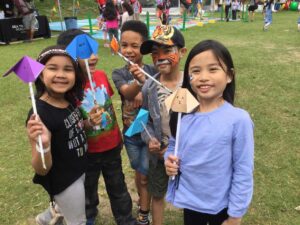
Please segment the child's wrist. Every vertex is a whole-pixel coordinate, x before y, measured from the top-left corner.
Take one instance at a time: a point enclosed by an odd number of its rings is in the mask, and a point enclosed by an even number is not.
[[[48,147],[43,147],[43,153],[45,153],[49,152],[51,148],[51,144],[49,144]],[[36,145],[36,151],[40,153],[42,152],[42,151],[39,146],[37,142]]]

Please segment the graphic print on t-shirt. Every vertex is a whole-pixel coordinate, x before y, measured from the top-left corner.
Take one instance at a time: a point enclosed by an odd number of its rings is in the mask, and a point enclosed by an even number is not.
[[[77,107],[76,109],[64,119],[64,123],[65,127],[68,132],[68,146],[69,150],[76,150],[77,154],[78,157],[82,157],[86,151],[87,147],[86,138],[83,131],[83,122],[79,115],[80,115],[80,111]]]
[[[112,106],[112,102],[108,94],[106,87],[102,84],[101,87],[96,87],[95,89],[95,93],[96,101],[99,106],[99,110],[102,112],[102,116],[100,126],[101,130],[94,130],[93,132],[98,134],[104,132],[102,131],[107,131],[112,129],[114,126],[114,120],[115,122],[114,116],[114,112]],[[84,91],[85,95],[81,105],[81,107],[84,111],[84,114],[88,114],[95,105],[92,92],[90,88],[89,88]],[[94,82],[93,85],[95,86]]]

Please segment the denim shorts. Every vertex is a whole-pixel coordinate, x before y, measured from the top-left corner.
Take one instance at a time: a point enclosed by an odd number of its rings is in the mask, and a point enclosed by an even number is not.
[[[144,175],[147,175],[149,166],[149,158],[147,145],[143,142],[140,136],[141,135],[135,135],[131,137],[128,137],[124,135],[124,143],[130,162],[132,168],[137,171]]]

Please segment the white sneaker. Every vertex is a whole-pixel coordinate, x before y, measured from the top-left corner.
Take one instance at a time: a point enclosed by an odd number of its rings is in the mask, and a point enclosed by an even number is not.
[[[36,216],[35,220],[38,225],[64,225],[63,220],[64,218],[62,214],[58,212],[52,207],[50,205],[45,211],[41,213]]]

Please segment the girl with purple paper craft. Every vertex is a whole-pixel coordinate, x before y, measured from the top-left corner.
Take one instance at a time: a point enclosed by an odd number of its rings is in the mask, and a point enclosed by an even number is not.
[[[83,99],[83,87],[85,83],[85,79],[79,71],[78,65],[65,50],[64,47],[56,46],[52,46],[44,50],[38,57],[37,61],[46,66],[36,81],[35,84],[37,92],[36,94],[37,110],[39,117],[36,121],[36,115],[30,110],[27,121],[27,131],[32,150],[32,166],[35,172],[33,182],[42,185],[49,195],[52,202],[55,201],[65,218],[67,225],[86,225],[84,180],[85,176],[87,143],[85,133],[83,129],[83,119],[80,111],[77,106],[77,102]],[[41,135],[45,154],[46,170],[42,166],[39,147],[37,144],[37,135]],[[55,207],[51,208],[55,211]]]
[[[233,106],[235,90],[235,74],[233,62],[230,53],[221,43],[211,40],[207,40],[199,43],[193,48],[189,54],[185,65],[183,87],[187,88],[198,100],[200,105],[196,110],[183,116],[181,122],[181,129],[179,134],[178,157],[174,156],[175,139],[176,135],[177,113],[171,113],[170,125],[172,136],[169,141],[169,145],[165,157],[165,163],[166,171],[169,176],[177,175],[175,180],[169,180],[168,189],[166,199],[175,206],[184,209],[184,225],[240,225],[243,216],[246,212],[251,201],[253,190],[254,139],[253,134],[253,123],[248,113],[244,110]]]

